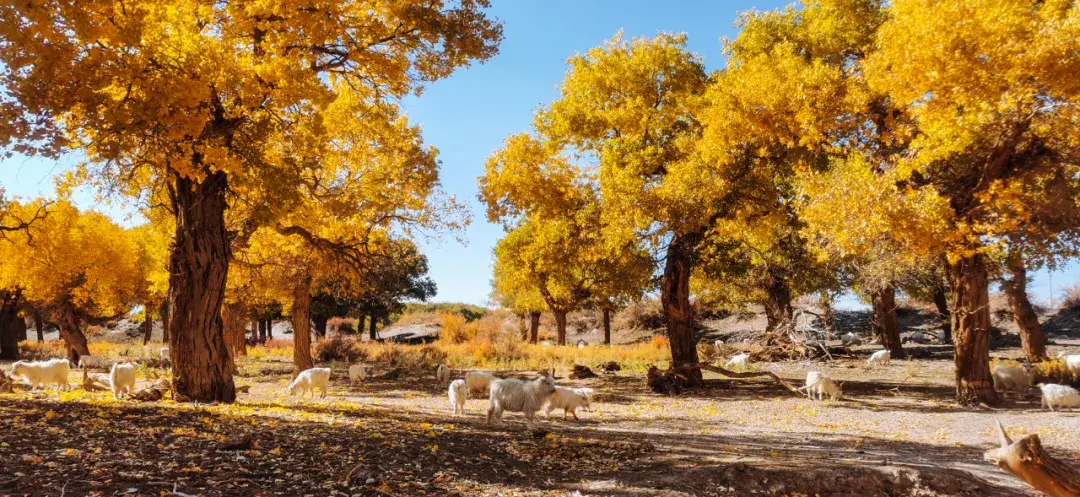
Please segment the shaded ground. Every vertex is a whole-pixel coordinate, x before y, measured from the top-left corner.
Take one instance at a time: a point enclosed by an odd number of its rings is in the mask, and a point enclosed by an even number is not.
[[[767,382],[732,382],[710,376],[708,388],[678,398],[662,397],[647,391],[641,376],[628,374],[559,383],[596,388],[592,412],[580,412],[580,420],[542,422],[540,433],[525,430],[518,415],[507,414],[507,427],[489,428],[483,422],[484,400],[469,400],[467,416],[455,418],[443,392],[428,375],[347,385],[345,365],[337,365],[330,397],[311,400],[283,396],[290,368],[286,362],[245,362],[239,382],[252,388],[233,406],[113,401],[109,394],[78,391],[30,395],[25,392],[0,396],[0,495],[114,495],[134,489],[131,494],[158,495],[173,489],[194,495],[457,495],[464,496],[531,495],[679,496],[790,495],[1031,495],[1025,488],[982,460],[981,455],[994,439],[990,426],[995,415],[1015,434],[1034,430],[1060,456],[1073,461],[1080,446],[1080,414],[1040,411],[1035,397],[994,412],[961,408],[952,403],[949,360],[897,361],[888,366],[870,367],[855,359],[830,363],[783,363],[762,366],[796,382],[812,367],[844,381],[845,399],[838,402],[809,402]],[[221,448],[250,435],[251,446],[236,451]]]

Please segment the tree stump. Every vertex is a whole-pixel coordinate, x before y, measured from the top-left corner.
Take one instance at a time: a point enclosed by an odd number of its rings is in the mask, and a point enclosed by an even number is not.
[[[996,420],[1002,447],[984,452],[984,460],[993,464],[1051,497],[1080,497],[1080,470],[1050,456],[1043,448],[1037,434],[1031,434],[1014,443],[1009,438],[1000,422]]]

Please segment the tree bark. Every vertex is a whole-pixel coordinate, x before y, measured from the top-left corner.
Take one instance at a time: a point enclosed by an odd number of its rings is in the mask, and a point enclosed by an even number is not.
[[[957,399],[961,404],[970,405],[982,403],[995,404],[998,398],[992,387],[989,365],[989,343],[990,313],[988,303],[988,276],[984,256],[977,254],[948,265],[948,274],[951,291],[951,327],[955,344],[954,353]]]
[[[162,303],[161,308],[160,314],[162,318],[163,329],[162,332],[162,344],[166,344],[170,343],[169,336],[168,326],[169,318],[169,313],[168,300]]]
[[[267,333],[267,339],[269,340],[273,340],[273,329],[274,319],[272,318],[268,318],[267,321],[267,325],[266,329]]]
[[[942,330],[942,341],[945,343],[952,343],[952,337],[951,320],[947,297],[947,289],[938,285],[933,291],[932,297],[934,304],[938,311],[939,317],[942,321],[941,332]]]
[[[370,323],[369,332],[370,336],[369,337],[372,342],[378,339],[377,332],[377,321],[375,312],[374,311],[370,313]]]
[[[312,276],[306,272],[298,277],[293,288],[293,302],[290,314],[293,328],[294,347],[294,375],[313,367],[310,347],[311,341],[310,316]]]
[[[1038,317],[1029,299],[1026,288],[1027,284],[1026,268],[1022,259],[1017,253],[1011,253],[1007,258],[1007,268],[1009,276],[1002,281],[1002,285],[1015,321],[1018,327],[1023,349],[1027,360],[1032,363],[1039,362],[1046,359],[1045,340]]]
[[[169,317],[165,328],[169,331],[169,348],[172,367],[172,390],[178,401],[233,402],[236,396],[232,373],[234,365],[225,340],[221,316],[230,256],[230,242],[225,222],[227,179],[225,172],[209,174],[202,182],[177,175],[173,193],[176,210],[176,229],[171,257],[168,299]]]
[[[694,333],[694,316],[690,301],[689,282],[692,270],[696,262],[696,249],[703,235],[699,234],[673,236],[666,253],[666,261],[661,282],[661,300],[665,315],[672,358],[672,364],[675,369],[687,364],[698,364],[698,357]],[[702,385],[703,380],[699,369],[694,369],[687,381],[690,386]]]
[[[266,341],[267,319],[259,319],[259,323],[258,338],[260,342]]]
[[[529,343],[537,344],[538,340],[538,333],[540,322],[541,316],[541,312],[533,312],[529,314]]]
[[[316,336],[321,339],[326,337],[327,333],[327,328],[328,318],[324,316],[315,316],[313,318],[315,333]]]
[[[526,322],[526,318],[524,313],[517,313],[518,321],[518,326],[521,337],[522,342],[527,342],[529,337],[528,328]]]
[[[360,313],[357,318],[356,332],[361,338],[365,328],[365,314]]]
[[[228,349],[234,358],[240,355],[246,355],[246,340],[245,342],[246,322],[244,315],[243,306],[236,303],[226,304],[222,307],[222,321],[224,334]]]
[[[604,337],[603,344],[607,345],[611,345],[611,323],[610,319],[611,315],[611,309],[606,307],[602,309],[603,315],[603,321]]]
[[[144,346],[148,344],[152,337],[153,323],[152,315],[149,309],[149,306],[144,306],[144,320],[141,325],[143,330],[143,344]]]
[[[34,324],[37,336],[37,340],[39,343],[45,341],[44,334],[44,320],[42,315],[40,311],[36,310],[33,313]]]
[[[0,359],[9,360],[19,360],[18,342],[15,327],[15,321],[19,319],[18,314],[18,310],[21,298],[21,289],[13,290],[0,290]]]
[[[250,326],[251,330],[251,338],[250,340],[252,343],[257,342],[258,338],[259,323],[260,321],[258,318],[253,316],[251,322]],[[246,353],[246,346],[245,348],[245,355]],[[247,341],[246,337],[244,341]]]
[[[17,341],[27,341],[27,328],[25,318],[16,314],[16,319],[13,324]]]
[[[561,346],[566,345],[566,336],[567,312],[563,310],[551,309],[555,318],[557,327],[557,345]]]
[[[786,281],[782,278],[769,274],[762,282],[762,287],[765,291],[767,297],[765,303],[764,308],[767,320],[767,331],[771,331],[784,324],[792,324],[793,310],[791,302],[791,291]]]
[[[79,358],[84,355],[90,355],[86,338],[81,329],[80,324],[80,317],[77,309],[66,299],[57,305],[58,317],[59,333],[65,344],[69,361],[75,365],[79,364]]]
[[[892,359],[902,359],[906,356],[901,342],[898,319],[896,313],[895,292],[895,286],[889,285],[871,293],[873,311],[872,326],[877,329],[875,334],[881,337],[884,347],[889,350]]]

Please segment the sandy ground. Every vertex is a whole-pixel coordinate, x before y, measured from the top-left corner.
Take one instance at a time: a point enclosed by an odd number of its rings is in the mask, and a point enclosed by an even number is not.
[[[812,368],[844,382],[845,398],[832,403],[799,398],[767,380],[731,381],[707,373],[708,387],[674,398],[648,392],[642,374],[624,373],[558,383],[595,388],[592,411],[579,411],[580,420],[563,420],[560,412],[534,432],[524,428],[520,414],[508,414],[506,427],[485,426],[486,399],[469,400],[465,417],[454,417],[444,391],[426,371],[400,379],[348,384],[346,365],[336,365],[331,393],[325,400],[285,396],[291,363],[244,360],[238,383],[252,388],[233,406],[196,406],[166,402],[113,401],[109,393],[20,393],[0,395],[0,495],[61,495],[112,495],[159,495],[174,488],[195,495],[567,495],[662,496],[757,495],[1034,495],[981,458],[994,441],[993,419],[1000,419],[1012,436],[1036,431],[1053,454],[1080,465],[1080,412],[1047,412],[1033,395],[993,410],[961,407],[952,402],[952,363],[945,359],[895,361],[885,366],[869,366],[853,357],[828,363],[794,362],[758,365],[798,384]],[[246,435],[254,438],[254,446],[230,452],[220,445]],[[1016,357],[1018,349],[993,352],[997,357]],[[157,371],[141,371],[141,386]],[[1066,342],[1072,350],[1080,350],[1080,343]]]

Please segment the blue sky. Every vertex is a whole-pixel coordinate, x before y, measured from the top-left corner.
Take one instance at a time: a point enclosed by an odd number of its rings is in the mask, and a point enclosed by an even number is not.
[[[714,70],[722,65],[720,37],[736,35],[734,24],[738,12],[749,10],[772,10],[786,3],[782,1],[715,1],[681,0],[677,2],[660,2],[653,0],[497,0],[490,13],[503,22],[505,38],[495,59],[457,72],[449,78],[429,86],[421,97],[405,102],[410,119],[423,127],[425,140],[439,149],[445,190],[473,206],[473,222],[463,237],[469,242],[463,246],[453,239],[421,241],[439,291],[436,300],[484,304],[489,296],[492,258],[491,250],[502,231],[500,227],[487,223],[477,198],[476,178],[483,173],[484,160],[510,134],[528,130],[536,106],[554,99],[565,73],[566,58],[609,40],[620,28],[626,37],[652,36],[661,31],[688,33],[690,50],[703,56],[708,67]],[[23,196],[52,195],[52,175],[65,169],[72,159],[58,162],[16,158],[0,161],[0,182],[9,194]],[[1034,274],[1031,290],[1037,301],[1049,302],[1051,277],[1045,271]],[[1075,264],[1053,275],[1054,295],[1080,275],[1080,268]],[[90,193],[83,192],[76,198],[82,207],[102,209],[124,216],[119,209],[94,202]],[[851,299],[845,300],[843,307],[858,305]]]

